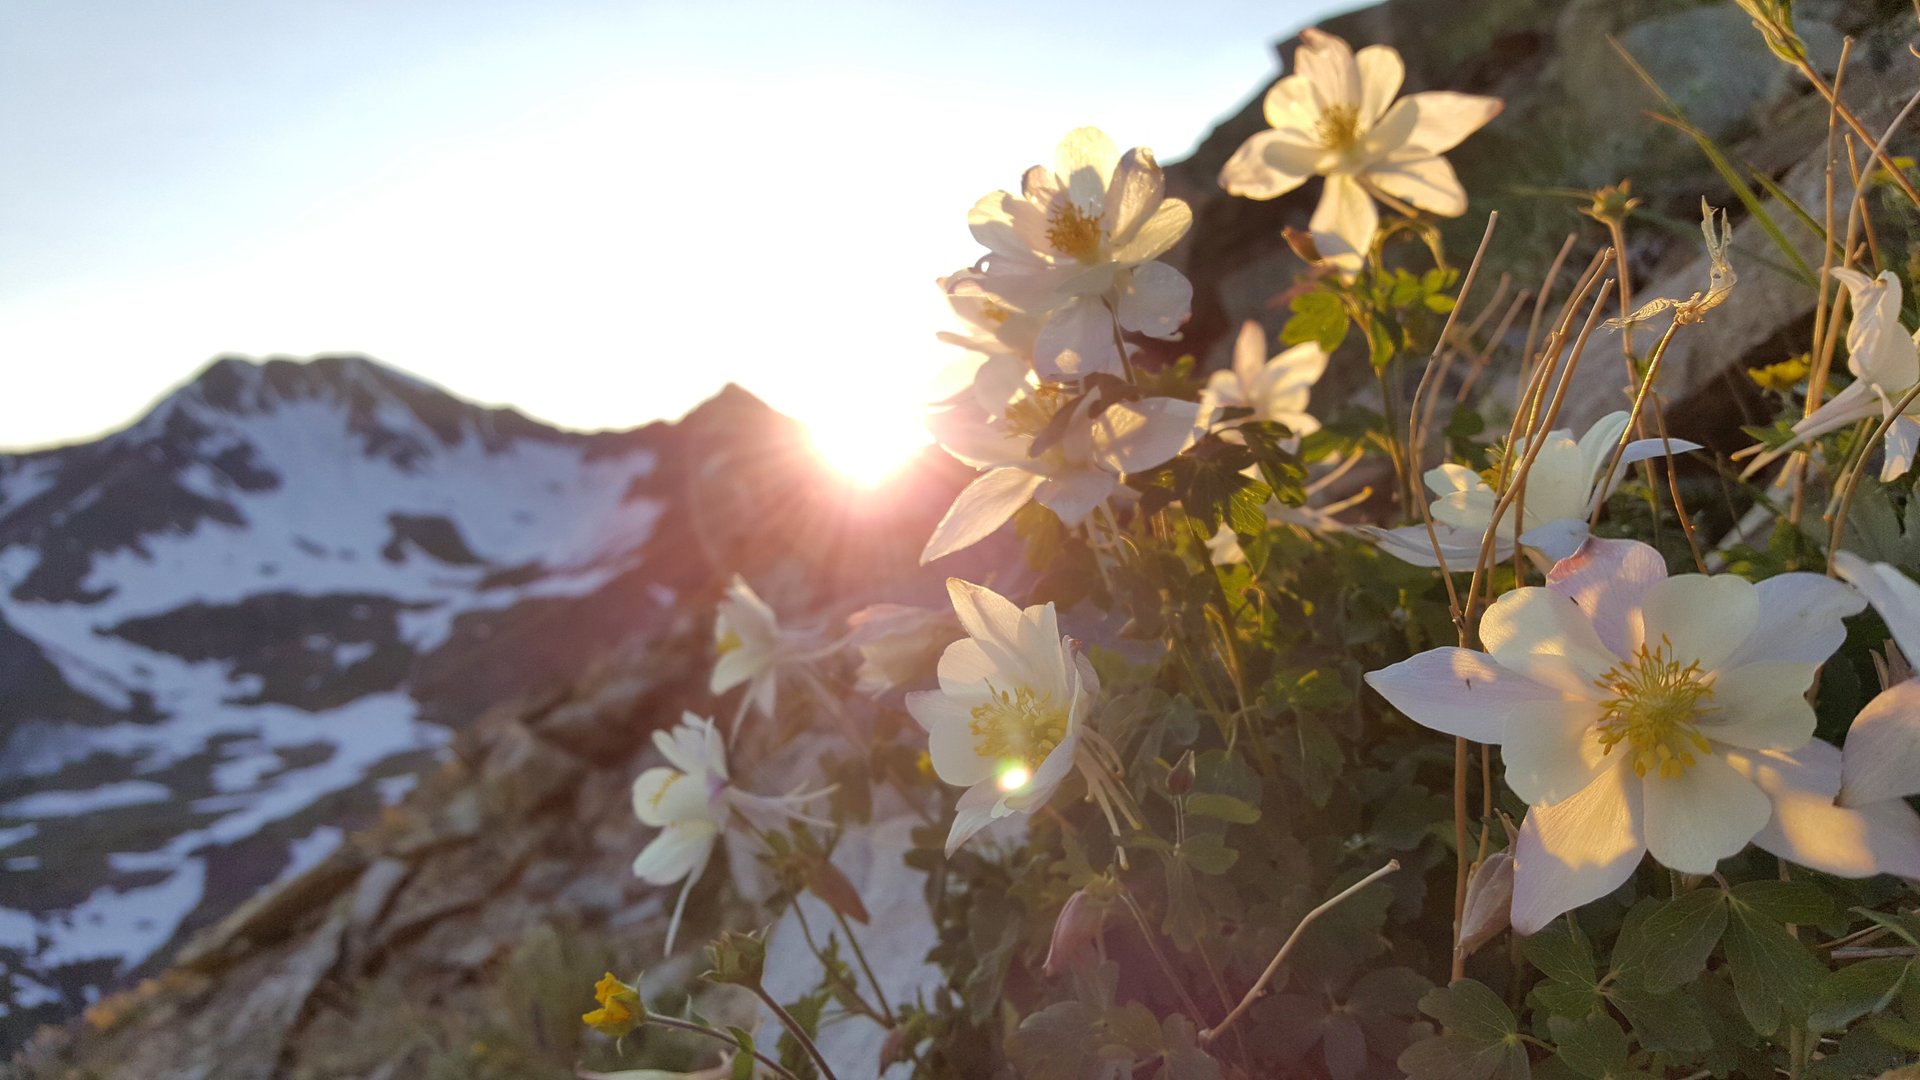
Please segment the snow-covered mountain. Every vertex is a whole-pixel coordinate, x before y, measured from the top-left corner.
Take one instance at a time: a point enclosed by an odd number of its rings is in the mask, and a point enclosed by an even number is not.
[[[273,879],[311,864],[408,787],[455,727],[493,702],[536,687],[557,662],[575,666],[645,628],[671,598],[645,553],[667,501],[652,493],[663,455],[692,450],[670,425],[591,435],[556,431],[510,410],[481,408],[364,358],[219,360],[129,428],[91,443],[0,458],[0,917],[0,1023],[10,1029],[69,1010]]]

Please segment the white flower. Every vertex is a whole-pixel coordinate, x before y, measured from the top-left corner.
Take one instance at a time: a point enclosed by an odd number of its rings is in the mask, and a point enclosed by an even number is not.
[[[1862,809],[1875,804],[1900,800],[1920,794],[1920,679],[1909,678],[1887,688],[1864,707],[1851,724],[1845,744],[1843,783],[1837,798],[1841,804]],[[1920,656],[1920,586],[1894,566],[1870,562],[1843,551],[1836,558],[1838,571],[1858,588],[1887,623],[1895,644],[1906,657]],[[1920,872],[1909,872],[1907,876],[1920,877]]]
[[[961,492],[933,533],[920,557],[923,564],[974,544],[994,532],[1031,499],[1050,509],[1069,527],[1077,526],[1114,494],[1123,475],[1158,466],[1194,444],[1204,428],[1200,404],[1172,398],[1154,397],[1114,404],[1088,419],[1089,403],[1082,399],[1062,438],[1036,456],[1030,452],[1036,436],[1045,430],[1068,399],[1059,388],[1033,385],[1021,372],[1010,376],[991,363],[982,368],[975,392],[991,398],[987,388],[995,386],[1000,405],[983,422],[964,407],[934,418],[932,425],[946,451],[961,461],[985,471]]]
[[[1811,745],[1816,716],[1804,696],[1822,662],[1845,640],[1843,620],[1865,604],[1846,584],[1815,574],[1789,573],[1755,584],[1731,575],[1668,575],[1659,552],[1639,542],[1592,539],[1550,571],[1547,586],[1515,589],[1490,606],[1479,630],[1487,651],[1438,648],[1367,676],[1368,683],[1413,720],[1441,732],[1500,746],[1508,785],[1530,807],[1515,848],[1514,928],[1533,933],[1559,914],[1611,892],[1631,875],[1644,853],[1678,871],[1703,875],[1753,841],[1785,857],[1800,857],[1788,838],[1801,829],[1803,812],[1822,797],[1795,769],[1819,753]]]
[[[1920,330],[1911,334],[1899,324],[1903,288],[1891,270],[1871,279],[1856,271],[1837,267],[1831,272],[1848,287],[1854,316],[1847,332],[1848,368],[1857,379],[1793,426],[1793,438],[1783,446],[1761,453],[1742,473],[1747,476],[1804,442],[1865,419],[1886,417],[1920,378]],[[1891,424],[1884,438],[1885,455],[1881,476],[1882,482],[1896,479],[1911,469],[1920,440],[1920,401]]]
[[[1024,372],[1033,352],[1042,317],[1016,308],[1010,300],[992,293],[983,282],[984,274],[968,267],[937,281],[952,309],[964,325],[964,331],[940,331],[937,338],[967,350],[964,356],[936,375],[930,401],[947,401],[970,389],[982,365],[996,361],[1009,361]]]
[[[1412,94],[1396,100],[1406,70],[1397,50],[1374,44],[1354,53],[1343,39],[1309,28],[1294,56],[1294,72],[1276,83],[1265,96],[1264,113],[1270,128],[1251,137],[1235,152],[1220,173],[1220,183],[1230,194],[1269,200],[1296,189],[1314,174],[1326,177],[1322,196],[1309,225],[1321,254],[1346,270],[1357,269],[1373,242],[1379,220],[1372,193],[1379,192],[1444,217],[1464,214],[1467,198],[1444,154],[1501,112],[1499,99],[1439,91]]]
[[[1089,127],[1070,132],[1057,148],[1054,168],[1035,166],[1023,176],[1021,194],[998,191],[981,199],[968,215],[972,235],[989,250],[980,284],[1018,310],[1046,313],[1036,336],[1031,363],[1047,379],[1073,379],[1097,372],[1119,373],[1123,368],[1120,331],[1173,339],[1187,317],[1193,289],[1183,274],[1156,259],[1179,240],[1191,225],[1192,212],[1184,201],[1165,197],[1164,175],[1148,149],[1135,148],[1122,155],[1105,132]]]
[[[1319,430],[1319,422],[1306,411],[1311,387],[1324,373],[1329,357],[1317,344],[1309,342],[1292,347],[1268,359],[1265,332],[1257,322],[1247,320],[1235,342],[1231,369],[1213,372],[1203,392],[1202,403],[1210,415],[1224,409],[1249,408],[1252,414],[1217,424],[1227,441],[1239,441],[1231,429],[1252,421],[1273,421],[1284,425],[1293,433],[1287,449],[1297,450],[1300,437]]]
[[[780,628],[774,611],[736,573],[718,605],[714,625],[716,661],[710,677],[710,692],[719,695],[745,683],[748,687],[740,708],[755,707],[766,717],[773,717],[777,702],[777,685],[781,667],[816,657],[821,645],[811,633]]]
[[[1042,806],[1071,771],[1077,767],[1116,831],[1114,804],[1127,805],[1113,778],[1119,767],[1110,747],[1086,722],[1099,687],[1093,668],[1068,639],[1060,635],[1053,604],[1022,609],[987,588],[951,578],[947,583],[957,617],[968,636],[948,646],[938,664],[939,689],[907,694],[907,709],[928,733],[930,760],[937,775],[946,783],[965,788],[946,846],[948,855],[992,821]]]
[[[1627,427],[1628,414],[1622,410],[1601,418],[1576,442],[1570,429],[1549,431],[1525,479],[1523,495],[1515,502],[1521,512],[1519,544],[1550,563],[1571,555],[1587,537],[1587,523],[1594,509],[1607,500],[1626,465],[1664,455],[1669,444],[1675,453],[1700,449],[1699,444],[1684,439],[1646,439],[1629,442],[1611,481],[1601,484],[1601,476]],[[1435,532],[1450,570],[1473,568],[1500,495],[1471,469],[1449,462],[1426,472],[1426,486],[1438,497],[1429,505]],[[1424,524],[1388,530],[1361,529],[1388,553],[1415,565],[1438,566],[1433,543]],[[1511,506],[1497,531],[1493,556],[1499,561],[1511,556],[1515,539]],[[1527,451],[1527,439],[1517,441],[1511,465],[1516,470]]]
[[[824,792],[775,797],[761,796],[731,786],[724,743],[712,721],[688,712],[674,730],[654,732],[653,743],[669,764],[646,769],[634,782],[632,792],[633,810],[640,821],[661,831],[634,859],[634,875],[656,886],[685,881],[671,917],[665,948],[671,952],[688,894],[708,864],[717,841],[736,815],[761,830],[784,827],[788,818],[808,819],[796,809]]]
[[[939,652],[961,634],[953,616],[945,611],[887,603],[870,605],[847,616],[850,633],[846,642],[860,654],[856,690],[874,697],[923,677],[932,667]]]

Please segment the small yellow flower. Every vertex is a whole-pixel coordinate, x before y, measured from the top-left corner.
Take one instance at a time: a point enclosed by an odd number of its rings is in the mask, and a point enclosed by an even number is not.
[[[1749,376],[1760,389],[1770,391],[1789,392],[1809,375],[1811,359],[1807,353],[1772,364],[1746,370]]]
[[[645,1007],[636,988],[619,980],[610,973],[605,973],[595,986],[594,991],[599,1007],[582,1015],[583,1022],[606,1035],[616,1038],[624,1037],[642,1022],[645,1016]]]

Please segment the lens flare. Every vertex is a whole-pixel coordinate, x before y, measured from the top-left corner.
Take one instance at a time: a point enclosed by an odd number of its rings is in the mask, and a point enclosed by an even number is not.
[[[1015,762],[1003,767],[996,780],[997,785],[1003,792],[1012,793],[1025,787],[1032,778],[1032,772],[1023,764]]]

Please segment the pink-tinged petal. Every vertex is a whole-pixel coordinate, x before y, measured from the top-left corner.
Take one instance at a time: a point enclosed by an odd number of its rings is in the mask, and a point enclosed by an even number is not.
[[[1733,575],[1687,574],[1665,580],[1648,589],[1642,600],[1639,642],[1650,652],[1663,649],[1665,657],[1685,665],[1698,661],[1702,671],[1710,672],[1719,668],[1758,626],[1760,612],[1758,594],[1752,583]]]
[[[1353,176],[1337,173],[1327,178],[1320,201],[1308,225],[1322,257],[1343,270],[1357,270],[1368,254],[1378,227],[1378,212],[1371,197]]]
[[[1888,873],[1920,879],[1920,818],[1900,800],[1885,801],[1858,808],[1836,806],[1826,782],[1838,779],[1841,752],[1826,743],[1816,741],[1796,752],[1727,753],[1728,764],[1753,780],[1772,802],[1773,816],[1754,838],[1754,843],[1770,853],[1809,868],[1842,877],[1859,878]]]
[[[1104,503],[1118,486],[1118,479],[1111,473],[1095,467],[1050,476],[1036,491],[1033,499],[1053,512],[1063,524],[1071,528],[1083,523],[1096,507]]]
[[[1161,201],[1151,215],[1141,223],[1131,237],[1123,241],[1116,235],[1112,258],[1119,263],[1140,263],[1156,258],[1171,248],[1185,235],[1192,223],[1192,210],[1184,200],[1170,198]]]
[[[1359,68],[1348,42],[1336,36],[1311,27],[1301,34],[1303,44],[1295,51],[1294,68],[1309,81],[1321,111],[1331,107],[1358,108],[1364,96]]]
[[[1032,203],[1006,192],[994,192],[981,198],[969,212],[968,219],[969,229],[975,240],[994,253],[1024,265],[1035,263],[1048,226],[1044,213]]]
[[[1156,467],[1190,447],[1204,433],[1200,403],[1165,397],[1154,397],[1112,405],[1092,422],[1094,457],[1105,467],[1123,475]]]
[[[1354,56],[1361,86],[1359,120],[1363,126],[1369,126],[1383,114],[1398,94],[1404,80],[1405,65],[1398,51],[1388,46],[1372,45],[1361,48]]]
[[[1501,754],[1508,786],[1528,805],[1555,805],[1585,790],[1602,770],[1619,765],[1620,759],[1609,756],[1594,727],[1602,712],[1598,702],[1562,699],[1518,704],[1509,710],[1502,727]]]
[[[1533,528],[1521,534],[1519,541],[1524,547],[1531,548],[1550,563],[1556,563],[1573,556],[1590,537],[1590,531],[1586,521],[1581,519],[1560,519]]]
[[[1901,652],[1912,660],[1920,661],[1920,586],[1896,567],[1885,563],[1870,562],[1850,552],[1842,551],[1836,556],[1836,570],[1854,585],[1886,623]]]
[[[1471,571],[1479,557],[1482,534],[1436,522],[1432,538],[1424,525],[1400,527],[1388,530],[1370,526],[1361,526],[1356,530],[1391,556],[1412,565],[1438,568],[1440,556],[1444,558],[1449,571]],[[1496,538],[1494,556],[1496,561],[1503,561],[1512,555],[1512,544],[1510,538]],[[1436,558],[1434,541],[1437,537],[1440,555]]]
[[[1852,723],[1844,743],[1842,803],[1853,807],[1920,794],[1920,680],[1909,679],[1884,691],[1865,706]]]
[[[706,865],[718,836],[718,830],[712,822],[697,821],[668,824],[639,854],[633,862],[633,871],[636,876],[654,885],[665,885],[687,878],[695,878]]]
[[[1392,160],[1369,167],[1366,174],[1368,180],[1385,193],[1419,208],[1444,217],[1458,217],[1467,210],[1467,196],[1453,169],[1444,157],[1434,157]]]
[[[1097,216],[1102,209],[1104,197],[1120,157],[1117,147],[1106,133],[1095,127],[1081,127],[1067,134],[1055,150],[1055,173],[1065,185],[1068,198],[1083,211]]]
[[[1713,695],[1706,703],[1713,710],[1704,715],[1698,729],[1702,735],[1715,742],[1753,750],[1793,750],[1805,745],[1812,738],[1816,725],[1816,714],[1804,697],[1818,669],[1818,664],[1775,661],[1744,665],[1726,670],[1713,684]]]
[[[1236,405],[1249,404],[1246,396],[1256,384],[1267,362],[1267,337],[1265,329],[1257,320],[1245,320],[1236,338],[1232,354],[1231,371],[1215,373],[1209,385],[1232,386],[1238,396],[1230,403]]]
[[[1295,190],[1316,173],[1322,154],[1321,147],[1308,141],[1304,133],[1290,128],[1273,128],[1255,134],[1242,143],[1222,168],[1218,181],[1222,189],[1233,195],[1258,200],[1269,200]]]
[[[1889,483],[1903,476],[1912,469],[1916,451],[1920,446],[1920,422],[1909,416],[1901,416],[1892,423],[1883,440],[1884,458],[1880,479],[1883,483]]]
[[[950,601],[963,630],[973,639],[992,643],[1009,652],[1017,651],[1022,610],[1003,596],[983,586],[950,576],[946,583]]]
[[[1762,615],[1755,629],[1723,665],[1729,669],[1750,663],[1769,662],[1821,663],[1831,656],[1844,641],[1847,633],[1842,619],[1862,612],[1867,599],[1844,583],[1818,574],[1796,572],[1778,575],[1755,584],[1755,593]]]
[[[1679,776],[1663,776],[1651,773],[1644,779],[1644,834],[1649,852],[1664,866],[1684,873],[1711,874],[1721,860],[1740,852],[1770,820],[1773,806],[1765,793],[1750,779],[1717,755],[1697,755],[1695,763]]]
[[[1119,290],[1114,316],[1122,329],[1161,339],[1174,339],[1189,316],[1192,294],[1191,282],[1176,269],[1162,262],[1154,261],[1138,265],[1120,276],[1116,283]]]
[[[1836,268],[1832,274],[1849,289],[1853,316],[1847,335],[1849,369],[1857,376],[1890,395],[1904,391],[1920,379],[1920,355],[1916,351],[1916,343],[1899,322],[1902,303],[1902,289],[1898,278],[1890,269],[1873,278],[1852,269]]]
[[[1498,666],[1488,654],[1455,647],[1443,647],[1427,651],[1365,676],[1365,681],[1397,709],[1417,723],[1444,734],[1497,745],[1502,739],[1505,717],[1517,707],[1562,699],[1560,693]]]
[[[1666,562],[1656,549],[1639,541],[1590,538],[1574,553],[1555,564],[1547,575],[1546,588],[1573,600],[1588,617],[1604,646],[1617,656],[1628,656],[1636,643],[1629,630],[1631,614],[1638,610],[1648,589],[1667,578]]]
[[[756,678],[749,688],[747,696],[754,709],[762,716],[771,719],[777,714],[778,681],[772,671],[766,671]]]
[[[1028,501],[1044,478],[1020,468],[1000,468],[984,473],[962,491],[934,531],[920,557],[922,565],[970,546],[985,538],[1007,522]]]
[[[1442,91],[1429,91],[1408,95],[1395,104],[1395,109],[1409,107],[1414,111],[1415,121],[1406,145],[1409,150],[1428,155],[1444,154],[1501,113],[1504,105],[1496,98]]]
[[[1604,771],[1585,790],[1554,806],[1534,806],[1527,811],[1514,851],[1513,930],[1522,935],[1533,934],[1564,913],[1611,893],[1631,876],[1647,849],[1641,837],[1641,783],[1628,768],[1621,767]]]
[[[1157,164],[1151,151],[1137,146],[1126,153],[1115,170],[1105,200],[1104,224],[1112,242],[1117,245],[1125,245],[1142,225],[1155,215],[1162,205],[1165,189],[1164,173]]]
[[[1033,360],[1036,372],[1044,379],[1059,381],[1077,379],[1095,373],[1120,374],[1123,368],[1113,312],[1100,298],[1081,296],[1070,300],[1048,316],[1037,335]]]
[[[999,801],[1000,793],[992,780],[986,780],[971,787],[957,800],[955,818],[945,845],[945,853],[949,858],[969,839],[994,820],[994,810]]]
[[[1577,604],[1568,597],[1541,587],[1524,587],[1506,593],[1491,606],[1483,617],[1481,629],[1482,644],[1500,665],[1573,697],[1599,698],[1600,692],[1593,684],[1618,662],[1595,632],[1594,626]]]

